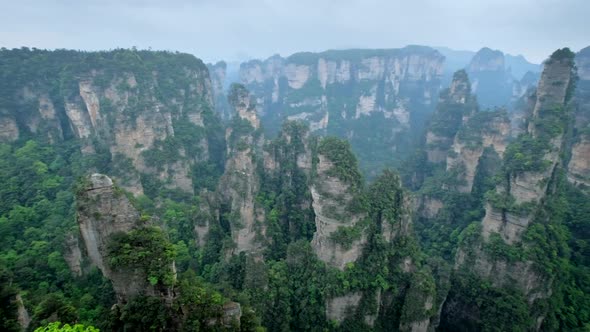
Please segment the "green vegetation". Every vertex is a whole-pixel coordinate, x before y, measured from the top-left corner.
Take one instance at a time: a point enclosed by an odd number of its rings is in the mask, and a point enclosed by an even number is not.
[[[454,73],[453,82],[456,86],[456,90],[452,91],[448,88],[441,93],[441,101],[439,103],[430,123],[429,130],[438,136],[445,138],[453,138],[461,126],[463,117],[476,112],[478,107],[474,96],[470,95],[470,83],[466,73],[463,69]],[[457,96],[464,96],[466,100],[462,101],[453,100]]]
[[[558,61],[565,60],[573,60],[575,57],[575,53],[570,50],[570,49],[566,47],[566,48],[559,49],[552,53],[550,57],[550,60],[554,60]]]
[[[365,226],[364,224],[360,222],[350,227],[344,226],[340,226],[337,230],[330,234],[330,240],[342,246],[345,250],[349,250],[356,240],[357,241],[362,237]]]
[[[379,174],[376,159],[394,164],[393,148],[413,137],[403,130],[397,137],[382,135],[400,127],[396,119],[374,114],[354,119],[359,95],[376,94],[378,107],[405,107],[414,114],[428,110],[414,100],[400,106],[385,84],[361,81],[322,87],[313,79],[300,89],[283,94],[285,104],[326,94],[330,124],[325,133],[354,138],[350,144],[334,137],[314,138],[303,122],[285,122],[273,141],[257,140],[262,132],[238,117],[223,125],[202,95],[189,93],[195,81],[184,69],[206,76],[201,62],[188,55],[130,50],[93,53],[20,49],[0,51],[0,107],[16,114],[23,134],[17,141],[0,145],[0,297],[0,331],[19,331],[16,299],[18,295],[31,316],[30,331],[150,331],[173,330],[202,331],[393,331],[427,320],[442,322],[437,330],[529,331],[539,315],[545,315],[541,330],[585,331],[590,321],[590,233],[590,200],[585,190],[568,184],[564,170],[558,165],[546,181],[548,195],[539,202],[520,204],[508,192],[514,176],[547,170],[546,153],[553,149],[552,139],[564,134],[566,147],[577,134],[568,130],[571,109],[546,103],[530,123],[536,130],[515,139],[507,148],[503,162],[493,148],[485,148],[478,162],[471,193],[460,193],[462,168],[428,164],[424,149],[401,167],[402,177],[387,169]],[[45,144],[51,125],[35,133],[23,126],[38,105],[16,102],[14,96],[29,82],[49,95],[62,117],[64,99],[77,95],[79,78],[100,67],[92,81],[97,88],[128,92],[131,102],[126,110],[104,99],[100,101],[109,129],[117,125],[116,116],[123,116],[129,126],[156,102],[171,113],[174,133],[141,154],[149,168],[164,170],[173,162],[189,164],[196,196],[174,189],[157,174],[137,172],[130,157],[110,153],[111,131],[94,133],[86,140],[75,140],[67,128],[63,138]],[[129,196],[146,226],[112,236],[108,245],[108,267],[117,272],[132,271],[144,273],[156,296],[140,295],[118,304],[111,285],[85,258],[80,262],[82,274],[71,273],[71,252],[84,246],[76,243],[75,194],[88,186],[82,178],[93,171],[113,175],[125,185],[140,179],[145,195]],[[337,270],[316,256],[314,201],[309,186],[318,185],[318,159],[320,155],[333,164],[325,173],[350,185],[351,192],[329,196],[342,218],[360,217],[354,225],[342,225],[328,239],[350,250],[363,238],[358,259]],[[245,226],[234,203],[219,200],[219,180],[225,168],[226,146],[241,152],[251,148],[251,159],[256,167],[253,207],[262,220],[256,220],[256,241],[263,249],[237,253],[233,235]],[[432,123],[432,131],[444,138],[437,147],[443,149],[457,137],[470,147],[481,147],[481,133],[497,134],[491,123],[506,120],[506,111],[476,112],[475,100],[469,94],[465,104],[451,102],[448,90]],[[484,241],[481,222],[487,202],[506,218],[531,217],[520,242],[510,244],[494,232]],[[534,300],[519,287],[519,280],[496,282],[502,267],[509,268],[526,264],[519,272],[537,275],[543,286],[533,291],[552,295]],[[358,298],[358,305],[349,307],[342,322],[328,321],[327,305],[343,295]],[[318,60],[314,54],[295,54],[289,61],[307,65]],[[229,96],[234,106],[248,91],[235,86]],[[242,307],[240,323],[224,314],[238,304]],[[276,106],[275,120],[296,109],[286,104]],[[205,126],[192,124],[187,112],[199,111]],[[492,263],[490,277],[482,278],[472,272]],[[442,208],[431,215],[412,207],[419,205]],[[549,61],[570,60],[572,55],[562,50]],[[358,164],[369,169],[371,183],[365,183]],[[347,56],[353,60],[370,53],[352,49]],[[341,58],[340,52],[328,51],[321,55],[327,59]],[[79,151],[90,143],[96,154],[83,154]],[[353,196],[349,204],[342,208],[344,194]],[[459,72],[456,79],[467,82],[466,72]],[[137,83],[121,79],[132,73]],[[401,185],[415,191],[413,198]],[[264,145],[262,152],[251,138]],[[288,82],[279,81],[283,93]],[[389,54],[385,49],[370,54]]]
[[[358,170],[357,159],[351,150],[348,142],[334,137],[327,137],[320,140],[318,146],[318,153],[326,157],[329,162],[333,163],[333,165],[327,172],[328,175],[336,177],[350,185],[353,191],[360,188],[362,181],[362,176]]]
[[[76,324],[72,326],[68,324],[64,324],[63,327],[60,322],[49,323],[47,326],[36,328],[34,332],[99,332],[99,330],[91,326],[85,326],[82,324]]]
[[[506,109],[498,109],[500,110],[488,111],[483,111],[477,112],[471,116],[469,118],[466,124],[458,131],[457,136],[461,141],[466,143],[468,147],[477,147],[482,145],[483,134],[492,135],[498,135],[502,134],[496,128],[500,121],[507,123],[509,123],[508,115]]]
[[[315,229],[314,215],[311,205],[311,199],[308,185],[310,180],[305,171],[298,167],[297,161],[301,154],[306,153],[305,146],[309,129],[303,122],[285,122],[280,135],[268,145],[265,149],[276,161],[279,168],[271,174],[260,171],[262,183],[260,192],[255,200],[266,210],[268,226],[268,234],[274,239],[267,249],[267,257],[277,259],[285,257],[288,244],[301,239],[311,240]]]
[[[441,331],[469,330],[488,331],[527,331],[532,324],[526,299],[522,292],[513,288],[498,288],[472,274],[459,271],[455,276],[447,300],[450,305],[454,306],[457,310],[452,312],[447,316],[443,315],[440,326]],[[461,316],[470,312],[478,312],[476,317]]]
[[[143,269],[152,285],[160,284],[171,287],[174,283],[174,272],[172,269],[172,264],[175,258],[176,254],[174,247],[168,240],[161,229],[154,227],[148,227],[135,230],[128,233],[120,233],[112,235],[109,241],[108,248],[109,263],[112,268],[139,268]]]

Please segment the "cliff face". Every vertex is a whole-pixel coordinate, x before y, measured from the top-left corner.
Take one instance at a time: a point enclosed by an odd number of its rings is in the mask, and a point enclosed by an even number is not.
[[[471,88],[469,80],[465,71],[462,70],[455,73],[450,88],[442,92],[436,109],[427,132],[426,139],[426,150],[428,162],[435,163],[443,162],[446,160],[447,152],[453,143],[454,138],[464,121],[469,118],[471,114],[477,111],[477,104],[474,97],[471,93]]]
[[[575,59],[578,76],[577,88],[574,96],[575,106],[575,128],[576,132],[573,138],[573,144],[571,148],[571,158],[568,165],[568,177],[569,181],[577,185],[582,184],[590,187],[590,47],[583,49],[577,54]]]
[[[434,313],[434,284],[430,272],[419,268],[419,255],[410,248],[415,241],[410,214],[410,201],[402,189],[399,177],[390,171],[384,171],[368,189],[361,189],[352,169],[354,161],[346,158],[343,150],[337,149],[337,142],[327,138],[319,142],[318,151],[317,174],[311,187],[314,211],[316,216],[316,230],[311,244],[319,259],[331,266],[341,270],[345,273],[362,273],[377,274],[388,280],[394,280],[392,289],[382,288],[378,286],[358,289],[330,296],[326,300],[326,316],[339,324],[347,320],[362,318],[364,326],[373,327],[378,325],[388,329],[398,329],[406,331],[426,331],[430,325],[430,319]],[[395,323],[384,317],[390,317],[391,311],[397,311],[398,319]],[[369,273],[371,263],[379,267],[374,271]],[[388,272],[381,271],[386,265]]]
[[[513,102],[520,97],[531,87],[535,85],[538,79],[536,75],[536,71],[530,71],[524,75],[518,70],[522,67],[531,70],[537,69],[531,64],[527,63],[525,59],[506,55],[500,51],[487,48],[481,48],[474,56],[466,69],[472,82],[473,93],[476,94],[479,102],[483,108],[500,106],[505,107],[510,107]],[[515,72],[511,73],[511,67],[515,67]]]
[[[260,134],[260,124],[255,110],[256,104],[244,87],[240,85],[233,85],[229,94],[229,101],[235,112],[232,123],[226,131],[227,151],[228,157],[225,170],[218,187],[224,212],[229,212],[232,239],[235,245],[231,252],[235,254],[242,252],[257,253],[261,250],[266,230],[264,223],[264,210],[256,203],[255,198],[260,189],[260,181],[256,161],[256,155],[260,152],[264,139]]]
[[[568,177],[569,181],[575,184],[583,184],[590,187],[590,139],[589,135],[579,136],[579,141],[572,146],[571,155],[571,159],[568,165]]]
[[[516,205],[530,204],[534,206],[541,203],[547,192],[548,184],[553,175],[555,167],[560,161],[560,154],[565,126],[554,113],[566,113],[566,95],[571,82],[574,78],[572,59],[551,59],[546,62],[537,91],[537,98],[528,127],[528,134],[533,139],[545,145],[540,154],[532,155],[537,151],[521,151],[530,154],[530,158],[541,158],[544,165],[536,168],[520,170],[509,169],[511,165],[506,165],[508,182],[499,186],[496,191],[504,195],[513,197]],[[519,214],[503,211],[501,220],[495,212],[493,205],[488,205],[486,209],[486,216],[482,224],[484,238],[488,238],[492,232],[499,232],[507,243],[513,243],[520,240],[521,235],[533,217],[533,212]],[[558,131],[549,131],[548,124],[554,121],[563,127]],[[517,162],[511,152],[505,160],[505,164]],[[511,144],[512,149],[517,150],[519,142]]]
[[[64,253],[64,258],[69,268],[73,275],[78,276],[82,276],[82,253],[79,244],[78,235],[70,234],[66,237]]]
[[[18,57],[17,72],[3,72],[3,79],[17,81],[7,87],[7,96],[0,106],[0,137],[4,140],[13,140],[19,137],[39,137],[55,142],[66,140],[77,140],[84,155],[109,160],[105,168],[112,167],[112,173],[124,188],[136,194],[144,193],[144,182],[158,183],[162,186],[191,193],[195,184],[190,173],[190,166],[209,160],[208,141],[204,126],[212,121],[213,95],[207,69],[197,58],[184,54],[123,50],[109,52],[91,53],[34,51],[36,56],[53,65],[34,71],[35,62],[24,56]],[[6,50],[0,56],[12,61],[12,51]],[[155,156],[158,152],[169,155],[165,160],[160,160]],[[60,77],[59,86],[46,77]]]
[[[447,156],[446,165],[447,172],[457,171],[457,185],[456,189],[460,192],[467,193],[471,193],[478,165],[485,149],[490,147],[502,158],[510,135],[510,122],[508,115],[505,111],[485,111],[473,114],[460,129]]]
[[[93,174],[88,178],[86,183],[77,191],[77,218],[81,234],[90,262],[99,268],[105,277],[111,280],[119,302],[125,303],[132,298],[139,295],[154,295],[159,294],[157,289],[148,282],[148,275],[142,270],[138,268],[116,268],[112,266],[109,245],[115,235],[126,234],[146,226],[141,225],[139,213],[131,204],[123,192],[114,187],[112,180],[107,176],[100,174]]]
[[[223,60],[214,64],[208,64],[207,66],[211,79],[212,87],[212,91],[214,98],[215,111],[222,119],[226,120],[230,119],[231,115],[231,108],[228,102],[225,88],[226,81],[228,80],[227,73],[227,65]]]
[[[409,150],[411,131],[420,129],[425,116],[433,107],[433,99],[438,93],[444,58],[436,50],[418,46],[395,50],[364,50],[330,51],[319,53],[298,53],[286,58],[275,56],[263,61],[253,61],[241,64],[240,79],[257,98],[259,114],[266,130],[275,133],[284,119],[303,120],[309,123],[311,131],[348,138],[362,161],[368,163],[383,162],[383,155],[388,154],[398,159]],[[373,154],[363,147],[368,144],[372,144]]]
[[[575,75],[573,58],[568,49],[556,51],[546,62],[536,94],[536,99],[531,115],[526,133],[520,136],[505,149],[503,165],[500,175],[503,179],[492,192],[488,193],[484,216],[480,230],[474,232],[481,235],[481,241],[475,241],[459,250],[456,259],[456,269],[470,271],[484,280],[490,281],[494,287],[511,287],[520,291],[531,307],[537,299],[550,297],[552,281],[550,275],[542,272],[537,262],[532,257],[524,256],[517,258],[498,254],[498,248],[515,248],[506,250],[521,250],[522,246],[529,247],[536,243],[523,243],[523,238],[532,222],[542,222],[541,217],[547,195],[552,192],[550,185],[555,180],[556,170],[561,161],[561,153],[564,147],[563,140],[564,134],[567,130],[570,92]],[[542,311],[534,317],[538,329],[544,317]]]
[[[310,188],[313,201],[313,208],[315,215],[316,230],[312,242],[312,246],[319,259],[330,265],[343,270],[347,263],[355,262],[360,256],[367,239],[364,233],[365,227],[361,223],[366,214],[351,211],[353,208],[357,188],[353,184],[347,183],[334,174],[336,167],[329,157],[320,153],[318,157],[317,169],[317,177],[314,184]],[[340,243],[333,237],[337,232],[342,233],[346,228],[357,235]]]

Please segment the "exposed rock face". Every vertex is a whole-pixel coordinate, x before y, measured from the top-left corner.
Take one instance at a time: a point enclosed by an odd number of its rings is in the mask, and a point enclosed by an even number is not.
[[[240,322],[240,319],[242,315],[242,311],[241,306],[239,303],[235,302],[228,302],[223,305],[223,316],[222,320],[224,325],[227,327],[231,327],[233,322]]]
[[[145,272],[135,269],[111,269],[108,259],[107,246],[112,235],[118,233],[127,233],[134,229],[140,228],[139,213],[131,204],[123,192],[115,188],[111,179],[103,174],[93,174],[88,179],[88,184],[77,194],[77,217],[80,230],[90,262],[101,270],[104,276],[111,280],[119,301],[125,303],[131,298],[138,295],[156,295],[157,291],[148,282]]]
[[[535,85],[538,79],[534,72],[523,76],[517,72],[515,76],[511,73],[510,65],[521,67],[526,64],[524,67],[531,69],[536,69],[534,65],[527,63],[525,59],[506,55],[506,56],[500,51],[487,48],[483,48],[475,54],[467,68],[468,73],[472,83],[473,93],[477,95],[478,100],[484,108],[501,106],[504,107],[510,107],[512,102],[523,95],[531,86]],[[508,57],[510,60],[510,64],[506,63]]]
[[[16,123],[16,120],[9,115],[4,115],[0,114],[0,140],[3,142],[10,142],[19,139],[19,130]]]
[[[226,136],[228,143],[228,157],[225,170],[219,184],[219,191],[222,203],[231,214],[233,220],[230,220],[232,238],[236,247],[229,253],[237,254],[241,252],[254,253],[259,253],[265,233],[264,218],[264,210],[256,203],[255,199],[260,187],[260,181],[254,158],[264,140],[256,131],[260,126],[255,107],[255,102],[244,87],[240,85],[233,85],[229,95],[230,104],[235,110],[236,118],[246,122],[249,128],[245,129],[231,126],[227,129]]]
[[[75,235],[71,234],[66,237],[65,246],[64,258],[70,270],[74,276],[82,276],[82,266],[81,268],[82,260],[82,254],[79,246],[78,239]]]
[[[573,78],[572,68],[574,63],[569,59],[555,60],[551,59],[546,64],[537,91],[537,100],[533,110],[532,119],[529,123],[528,132],[534,139],[541,139],[540,135],[546,135],[538,124],[547,116],[543,113],[558,107],[565,107],[567,90],[570,82]],[[543,199],[547,192],[548,181],[553,175],[554,168],[560,160],[559,152],[562,147],[562,133],[551,138],[548,142],[548,150],[542,159],[548,166],[539,171],[531,171],[511,174],[509,187],[498,188],[498,192],[505,192],[514,197],[516,204],[531,203],[538,203]],[[491,229],[507,228],[507,232],[499,232],[510,244],[520,237],[513,238],[507,227],[499,227],[498,225],[506,225],[506,220],[520,220],[514,224],[525,229],[533,215],[520,216],[505,214],[503,219],[492,218],[493,208],[489,205],[483,223],[483,235],[487,238]]]
[[[534,107],[531,121],[529,121],[528,132],[533,139],[542,139],[540,135],[548,135],[543,132],[544,128],[538,125],[545,117],[544,113],[557,107],[565,108],[566,92],[573,76],[572,68],[574,63],[569,59],[556,60],[552,59],[546,63],[537,91],[537,100]],[[554,136],[548,142],[548,149],[543,158],[547,166],[538,171],[528,171],[509,174],[509,185],[503,184],[496,190],[502,195],[509,195],[514,198],[516,204],[536,204],[542,201],[547,192],[547,186],[560,159],[559,153],[562,147],[562,133]],[[534,215],[533,213],[523,215],[507,212],[498,213],[491,205],[487,205],[486,214],[483,223],[483,235],[486,240],[493,231],[499,232],[507,243],[519,241],[521,233],[525,230]]]
[[[59,52],[37,51],[55,65],[50,70],[56,73],[47,73],[6,92],[10,97],[6,106],[0,104],[0,140],[11,141],[25,134],[46,139],[51,143],[67,140],[75,140],[79,142],[82,152],[86,155],[109,153],[115,170],[113,175],[124,188],[136,194],[144,193],[141,180],[159,181],[160,186],[192,193],[194,185],[190,169],[196,163],[209,160],[207,136],[197,134],[204,131],[205,122],[213,113],[213,91],[207,69],[201,61],[185,54],[178,54],[123,50],[105,52],[99,58],[93,53],[83,54],[66,61]],[[171,158],[164,160],[154,160],[157,152],[166,149],[176,151],[166,151]],[[55,82],[47,77],[59,77],[65,72],[59,89],[54,89]],[[23,70],[28,66],[26,58],[15,70]],[[166,62],[166,71],[162,69],[158,62]],[[167,144],[178,139],[184,144]],[[93,68],[87,69],[89,63]]]
[[[569,181],[575,184],[582,184],[590,186],[590,91],[590,46],[578,52],[575,59],[578,75],[577,89],[574,96],[576,110],[575,117],[575,128],[577,133],[573,140],[573,144],[571,150],[571,158],[568,165],[568,177]]]
[[[484,47],[477,52],[471,61],[468,67],[468,72],[504,71],[505,66],[504,59],[504,55],[501,51],[495,50],[491,50],[490,48]]]
[[[572,183],[577,184],[584,184],[590,187],[590,138],[584,136],[572,147],[571,158],[568,168],[568,178]]]
[[[465,120],[474,112],[477,110],[477,104],[474,97],[471,94],[471,90],[469,80],[465,71],[462,70],[455,73],[453,80],[449,89],[442,92],[440,98],[437,108],[434,114],[428,131],[426,137],[426,149],[428,161],[432,163],[438,163],[446,161],[447,152],[453,143],[456,134]]]
[[[422,217],[430,219],[436,217],[441,209],[443,208],[443,202],[435,198],[427,196],[420,196],[414,200],[412,205],[413,207],[413,211],[417,211],[418,215]]]
[[[117,192],[110,177],[100,174],[92,174],[89,179],[89,183],[79,195],[80,201],[77,206],[78,212],[78,223],[80,227],[80,232],[84,241],[87,253],[92,263],[101,269],[105,275],[109,272],[107,266],[104,261],[106,254],[106,245],[110,235],[119,232],[125,233],[137,227],[139,219],[139,214],[122,192]]]
[[[209,64],[207,65],[211,79],[212,87],[213,94],[216,113],[219,114],[222,119],[229,119],[231,116],[231,109],[227,101],[227,97],[225,89],[225,85],[227,80],[227,65],[223,60],[214,64]]]
[[[577,73],[580,81],[590,81],[590,47],[586,47],[579,52],[576,56],[575,61],[576,61]]]
[[[457,179],[460,183],[456,189],[460,192],[468,193],[471,192],[479,161],[486,147],[491,147],[501,157],[504,153],[510,133],[510,121],[506,112],[503,111],[489,112],[479,112],[470,117],[467,121],[461,128],[455,138],[449,154],[446,161],[448,171],[458,170]]]
[[[524,75],[519,81],[513,81],[512,94],[512,101],[514,102],[525,95],[528,90],[535,88],[539,80],[540,72],[535,72],[527,71]]]
[[[202,192],[200,196],[199,215],[195,223],[194,232],[197,243],[196,243],[199,247],[203,248],[207,242],[212,222],[219,219],[218,211],[214,209],[216,197],[214,192]]]
[[[326,305],[326,317],[330,320],[338,322],[341,322],[348,316],[355,311],[358,306],[362,297],[362,293],[357,292],[355,293],[348,294],[344,296],[335,297],[329,300]]]
[[[313,201],[313,208],[316,218],[316,230],[312,242],[312,246],[318,257],[320,259],[330,265],[343,270],[347,263],[356,261],[361,255],[363,246],[366,241],[366,237],[363,232],[360,238],[354,241],[346,247],[334,241],[330,236],[341,227],[353,227],[363,219],[363,214],[355,214],[348,211],[356,198],[352,192],[351,185],[334,176],[329,173],[335,165],[325,156],[320,153],[318,156],[319,160],[317,166],[317,179],[310,189]]]
[[[23,331],[26,331],[31,321],[30,315],[24,305],[22,298],[20,294],[17,294],[15,299],[17,306],[17,317],[19,325],[22,327]]]
[[[569,50],[558,50],[546,62],[536,94],[536,98],[526,135],[521,137],[508,148],[519,149],[520,157],[541,158],[542,166],[526,169],[515,168],[515,156],[506,157],[502,175],[506,177],[505,181],[496,187],[496,198],[489,200],[485,207],[485,216],[481,225],[481,233],[483,241],[473,245],[468,249],[463,248],[458,251],[456,259],[456,268],[467,269],[483,279],[491,281],[495,287],[515,287],[522,292],[531,305],[536,299],[547,298],[551,293],[551,278],[536,268],[535,262],[528,260],[511,260],[495,257],[485,250],[485,246],[492,241],[502,241],[507,245],[512,246],[522,241],[522,236],[539,210],[543,208],[543,201],[549,191],[547,187],[555,175],[555,169],[560,161],[564,128],[554,131],[549,130],[546,124],[567,126],[552,116],[557,112],[564,112],[568,102],[568,91],[571,81],[575,76],[573,60],[570,56]],[[521,140],[531,139],[544,146],[542,151],[529,150],[519,147]],[[537,313],[535,319],[543,321],[543,313]],[[497,202],[501,199],[507,203],[501,204]]]
[[[356,50],[330,51],[319,53],[298,53],[286,58],[274,56],[264,61],[250,61],[241,65],[240,79],[257,98],[259,114],[266,130],[273,132],[278,130],[277,123],[282,123],[284,119],[308,121],[311,131],[348,138],[357,153],[366,153],[360,160],[369,163],[373,162],[372,158],[379,159],[376,155],[382,153],[393,154],[399,159],[407,152],[412,141],[407,134],[413,130],[419,131],[425,114],[431,111],[434,105],[433,98],[438,95],[444,57],[432,48],[413,46],[401,49],[383,50]],[[370,155],[360,147],[376,138],[386,141],[380,151]]]
[[[551,281],[537,272],[533,263],[528,261],[510,263],[502,260],[490,260],[483,251],[476,251],[473,256],[476,259],[467,261],[463,252],[459,254],[456,261],[457,265],[469,264],[469,267],[479,276],[491,282],[494,287],[502,287],[511,286],[523,291],[527,296],[529,303],[533,303],[537,298],[545,298],[551,294]]]

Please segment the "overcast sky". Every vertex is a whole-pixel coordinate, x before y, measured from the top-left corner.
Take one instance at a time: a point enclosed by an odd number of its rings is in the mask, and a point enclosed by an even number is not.
[[[288,55],[298,51],[320,51],[328,49],[359,48],[396,48],[411,44],[445,46],[456,49],[475,50],[485,46],[512,54],[522,54],[530,61],[539,63],[557,48],[567,46],[576,51],[590,44],[590,0],[312,0],[102,0],[0,0],[0,46],[9,48],[25,46],[50,49],[61,48],[96,50],[130,47],[176,50],[194,54],[208,62],[223,59],[233,61],[248,58],[265,58],[276,53]]]

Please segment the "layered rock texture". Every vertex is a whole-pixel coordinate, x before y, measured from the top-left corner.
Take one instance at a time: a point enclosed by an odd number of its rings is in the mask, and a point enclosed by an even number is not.
[[[446,161],[447,152],[453,143],[454,138],[464,121],[477,111],[477,103],[475,98],[471,93],[471,86],[466,72],[462,70],[455,73],[450,88],[442,92],[435,112],[433,116],[426,135],[426,150],[428,162],[434,163],[438,163]]]
[[[51,142],[75,140],[86,157],[105,160],[100,167],[118,179],[122,187],[138,195],[151,190],[157,185],[190,193],[199,186],[192,177],[191,168],[210,159],[208,136],[204,127],[213,122],[213,97],[211,83],[207,69],[201,61],[187,54],[127,50],[93,53],[35,51],[34,56],[13,58],[11,53],[19,51],[6,50],[0,55],[15,71],[2,71],[2,80],[10,81],[0,105],[0,140],[7,141],[30,137],[40,137]],[[42,68],[35,68],[39,60],[53,64]],[[161,153],[168,157],[160,160],[157,155]]]
[[[320,143],[314,183],[310,188],[312,196],[316,230],[312,242],[312,246],[319,259],[336,268],[343,269],[349,263],[353,263],[361,256],[362,250],[367,241],[365,230],[366,226],[361,223],[367,215],[362,211],[354,211],[354,204],[358,204],[360,174],[354,172],[357,166],[353,155],[345,155],[343,159],[335,160],[337,155],[333,150],[342,149],[341,153],[346,153],[346,149],[340,146],[339,142],[328,139]],[[339,241],[337,236],[350,232],[353,236]],[[350,178],[341,173],[344,169],[351,173]],[[348,160],[352,164],[346,164]]]
[[[573,183],[579,185],[590,186],[590,47],[583,49],[577,54],[575,59],[578,76],[577,88],[574,96],[575,106],[575,134],[573,138],[573,144],[571,148],[571,157],[568,164],[568,179]]]
[[[302,329],[413,331],[493,329],[496,317],[511,324],[512,315],[526,318],[513,324],[517,330],[538,330],[543,326],[548,306],[570,296],[557,286],[556,263],[569,260],[568,234],[553,219],[570,217],[579,212],[562,207],[552,212],[554,201],[563,201],[565,188],[581,195],[581,207],[590,182],[590,111],[590,49],[582,50],[575,58],[579,78],[577,89],[573,54],[564,48],[548,58],[537,89],[527,89],[536,79],[534,74],[526,75],[518,88],[509,71],[511,58],[497,51],[482,49],[465,69],[454,72],[449,88],[439,92],[443,61],[441,54],[427,47],[409,47],[398,50],[358,50],[303,53],[242,64],[240,83],[227,88],[227,65],[222,62],[207,67],[190,55],[120,50],[100,53],[39,52],[39,56],[54,61],[43,71],[0,72],[4,81],[28,74],[28,79],[9,86],[0,81],[9,98],[0,98],[0,141],[14,145],[15,154],[25,154],[30,147],[16,146],[24,139],[36,139],[70,151],[66,159],[48,157],[33,170],[57,174],[40,185],[49,198],[72,205],[65,192],[55,192],[54,183],[81,173],[93,173],[76,187],[76,210],[80,236],[64,233],[62,267],[70,269],[76,282],[88,276],[88,262],[111,281],[119,304],[112,309],[122,323],[136,299],[153,301],[174,320],[172,329],[181,329],[187,321],[205,328],[237,328],[235,320],[251,323],[261,318],[269,331]],[[410,140],[425,144],[408,165],[414,196],[403,189],[401,177],[392,171],[375,172],[411,150]],[[521,97],[515,110],[479,108],[478,97],[495,101]],[[3,230],[19,226],[19,208],[11,208],[0,220]],[[584,241],[572,238],[577,250],[575,259],[584,260]],[[3,49],[0,54],[23,69],[30,59],[10,59]],[[246,300],[240,305],[207,288],[222,289],[223,295]],[[63,165],[80,168],[70,173],[57,172]],[[358,164],[362,164],[372,181],[365,182]],[[264,130],[278,135],[267,140]],[[43,77],[60,77],[59,84]],[[38,233],[30,226],[26,234]],[[425,134],[419,130],[426,121]]]
[[[506,55],[500,51],[487,48],[482,48],[473,57],[466,70],[471,80],[473,93],[477,95],[478,101],[483,108],[502,107],[510,107],[513,102],[520,97],[530,88],[536,85],[538,78],[538,69],[533,64],[528,64],[524,58]],[[524,73],[518,70],[512,72],[511,67],[518,68],[528,68],[529,70]]]
[[[506,111],[485,111],[483,112],[478,112],[468,117],[456,136],[447,156],[446,165],[447,172],[456,172],[457,190],[464,193],[471,193],[478,166],[485,149],[488,148],[501,158],[506,150],[511,129],[509,117]]]
[[[402,49],[329,51],[321,53],[298,53],[286,58],[274,56],[264,61],[251,61],[241,65],[240,80],[257,98],[259,113],[267,131],[275,133],[284,119],[303,120],[309,123],[311,131],[348,138],[364,166],[373,172],[384,166],[383,155],[392,156],[385,164],[398,160],[410,150],[412,132],[420,130],[426,114],[430,112],[435,104],[433,99],[438,95],[444,57],[429,47],[410,46]]]
[[[226,82],[228,82],[227,71],[227,62],[221,61],[214,64],[208,64],[207,67],[210,74],[214,99],[215,111],[222,119],[227,120],[231,118],[232,114],[231,112],[232,110],[228,102],[226,91]]]
[[[475,241],[459,250],[456,259],[456,268],[470,271],[479,277],[490,282],[495,287],[505,287],[518,289],[531,307],[539,300],[551,296],[552,276],[538,268],[540,263],[531,257],[524,256],[517,258],[498,254],[497,248],[532,248],[538,243],[523,240],[531,224],[546,222],[542,214],[547,197],[554,189],[550,186],[556,179],[564,145],[564,134],[569,123],[567,119],[572,110],[569,103],[575,78],[574,60],[569,49],[557,50],[546,62],[536,93],[536,100],[531,111],[527,130],[506,148],[500,173],[501,181],[487,196],[484,219],[475,234],[481,237],[481,241]],[[534,317],[537,330],[541,325],[544,313],[540,312]],[[472,313],[467,312],[459,315],[465,319]],[[447,308],[452,308],[455,304],[450,300]]]
[[[229,213],[229,221],[231,228],[231,236],[236,248],[231,248],[232,253],[248,252],[253,253],[260,251],[265,236],[264,211],[255,200],[256,196],[260,189],[260,179],[256,162],[256,155],[260,152],[264,139],[261,134],[259,120],[255,109],[256,104],[247,91],[242,85],[234,84],[231,89],[229,95],[229,101],[234,110],[235,115],[230,126],[226,131],[227,151],[228,157],[224,174],[221,179],[218,189],[222,206],[223,213]]]
[[[89,259],[92,264],[99,268],[105,277],[111,280],[119,302],[125,303],[135,296],[146,295],[152,296],[161,295],[168,298],[172,296],[171,289],[163,288],[159,289],[148,281],[148,275],[145,270],[135,267],[114,267],[112,263],[113,258],[109,249],[114,236],[122,234],[127,234],[135,230],[145,227],[145,222],[141,222],[139,213],[122,191],[114,186],[110,178],[101,174],[92,174],[86,182],[80,185],[77,196],[77,218],[81,236]],[[173,262],[169,269],[174,271]]]

